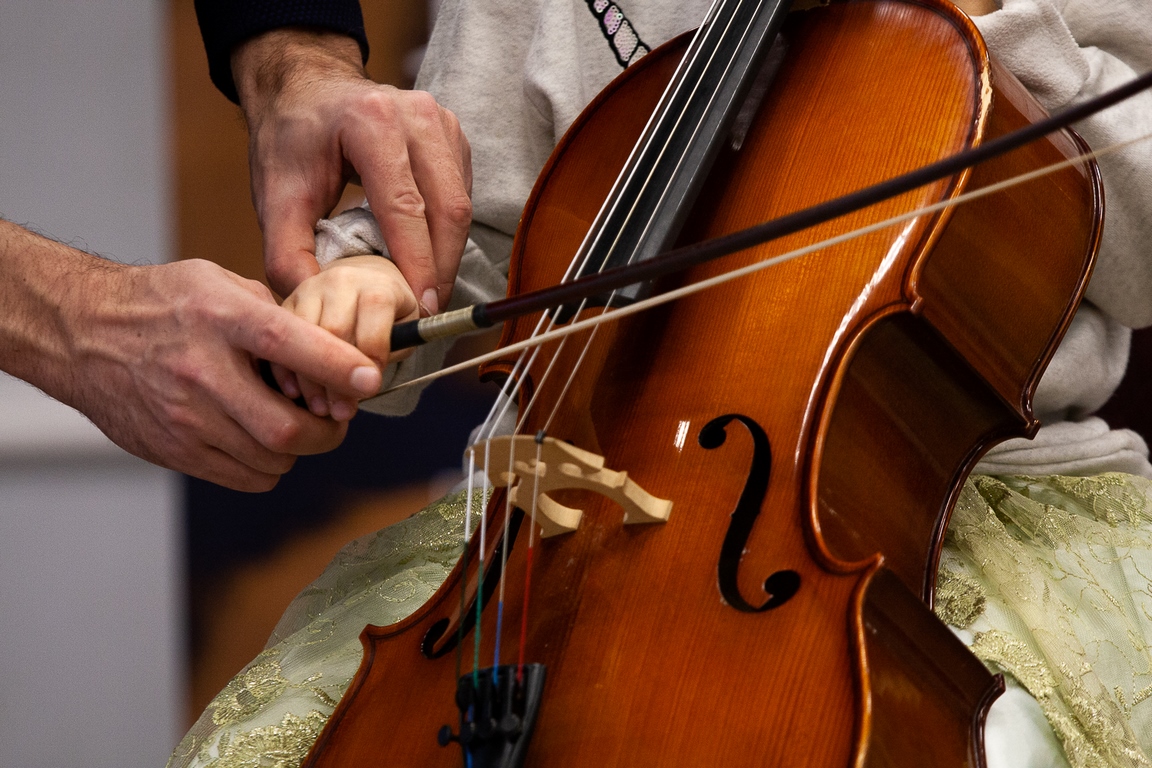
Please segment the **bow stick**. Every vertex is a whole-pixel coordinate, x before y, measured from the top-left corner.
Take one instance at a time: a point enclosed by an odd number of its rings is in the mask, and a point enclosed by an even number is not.
[[[734,233],[668,251],[650,259],[593,273],[559,285],[460,309],[421,319],[396,324],[391,331],[391,349],[399,350],[493,326],[504,321],[542,310],[550,310],[632,285],[647,282],[729,254],[798,232],[900,195],[1006,153],[1103,110],[1152,86],[1152,75],[1150,71],[1104,94],[1013,132],[918,169],[806,209],[801,210]]]

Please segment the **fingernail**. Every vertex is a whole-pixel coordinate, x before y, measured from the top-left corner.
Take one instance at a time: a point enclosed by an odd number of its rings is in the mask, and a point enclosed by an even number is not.
[[[420,304],[421,308],[426,312],[428,316],[437,314],[439,310],[438,296],[436,290],[430,288],[423,293]]]
[[[357,408],[355,404],[340,400],[330,403],[330,411],[332,418],[338,421],[348,421],[355,415]]]
[[[311,411],[318,416],[328,416],[328,404],[326,399],[321,396],[315,396],[309,402]]]
[[[365,396],[375,395],[378,391],[381,383],[381,374],[377,368],[370,366],[362,366],[354,369],[350,377],[350,384],[352,388]]]

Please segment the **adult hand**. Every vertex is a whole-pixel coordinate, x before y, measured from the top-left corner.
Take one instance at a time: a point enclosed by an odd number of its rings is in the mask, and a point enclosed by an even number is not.
[[[202,260],[150,267],[102,269],[104,286],[93,302],[80,306],[72,333],[75,351],[71,402],[121,447],[149,461],[239,490],[256,491],[271,489],[299,456],[332,450],[342,441],[357,400],[375,393],[380,385],[380,371],[365,354],[278,306],[267,288]],[[300,408],[262,382],[255,366],[261,358],[302,373],[345,398],[330,405],[332,418],[321,418]]]
[[[434,314],[447,305],[471,220],[471,166],[469,146],[454,115],[424,92],[404,91],[371,82],[362,70],[359,47],[352,39],[333,33],[288,29],[265,33],[237,47],[232,56],[232,72],[247,120],[253,200],[264,236],[265,264],[270,285],[285,297],[303,280],[317,272],[313,225],[333,210],[348,180],[361,182],[392,256],[426,313]]]
[[[381,383],[380,369],[358,349],[278,306],[267,288],[202,260],[151,266],[131,266],[105,261],[0,221],[0,268],[7,277],[0,284],[0,367],[83,412],[120,447],[151,462],[240,490],[269,490],[299,455],[329,451],[341,442],[358,400],[376,393]],[[281,364],[322,383],[335,397],[329,419],[311,414],[264,384],[256,371],[258,358]]]

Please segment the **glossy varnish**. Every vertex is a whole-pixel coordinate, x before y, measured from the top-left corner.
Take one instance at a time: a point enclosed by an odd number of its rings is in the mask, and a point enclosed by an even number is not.
[[[674,507],[667,524],[623,527],[618,509],[589,494],[569,493],[558,500],[587,511],[578,531],[542,542],[534,564],[526,657],[549,668],[543,705],[526,763],[532,766],[974,766],[982,762],[979,730],[999,684],[930,612],[935,569],[948,512],[969,467],[994,440],[1035,431],[1030,402],[1035,386],[1083,291],[1099,235],[1101,200],[1095,169],[1084,165],[955,211],[928,216],[797,260],[603,329],[548,432],[595,453]],[[859,0],[792,14],[786,28],[789,53],[740,151],[723,151],[680,239],[692,241],[747,227],[935,161],[1033,119],[1040,110],[1016,81],[990,60],[970,21],[947,3]],[[459,747],[438,747],[436,731],[456,722],[454,654],[428,660],[420,646],[431,625],[454,613],[476,563],[475,541],[467,575],[459,568],[427,606],[397,626],[365,630],[366,660],[306,766],[454,766],[462,763]],[[674,68],[683,39],[650,53],[597,98],[564,139],[539,179],[514,246],[511,293],[558,282]],[[1064,133],[980,168],[804,233],[694,269],[666,286],[691,282],[1076,153],[1077,139]],[[799,574],[799,590],[781,606],[762,612],[738,611],[722,599],[717,577],[721,547],[750,473],[757,427],[772,447],[767,489],[735,573],[742,598],[757,607],[768,599],[761,586],[774,572]],[[517,658],[526,533],[522,530],[508,566],[505,661]],[[562,385],[562,376],[538,382],[533,371],[520,384],[542,395],[528,432],[540,428]],[[701,446],[700,431],[715,418],[735,414],[722,445]],[[483,664],[489,664],[495,617],[490,605],[485,617]],[[506,325],[505,341],[526,337],[536,317]],[[558,369],[570,369],[580,345],[568,344]],[[494,510],[490,529],[498,530],[503,510]]]

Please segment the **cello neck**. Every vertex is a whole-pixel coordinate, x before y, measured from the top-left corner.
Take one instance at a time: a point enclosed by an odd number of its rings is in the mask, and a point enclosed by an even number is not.
[[[752,87],[759,78],[792,0],[716,0],[694,37],[682,61],[592,227],[577,261],[582,265],[578,275],[651,258],[667,248],[676,237],[722,143],[731,132]]]

